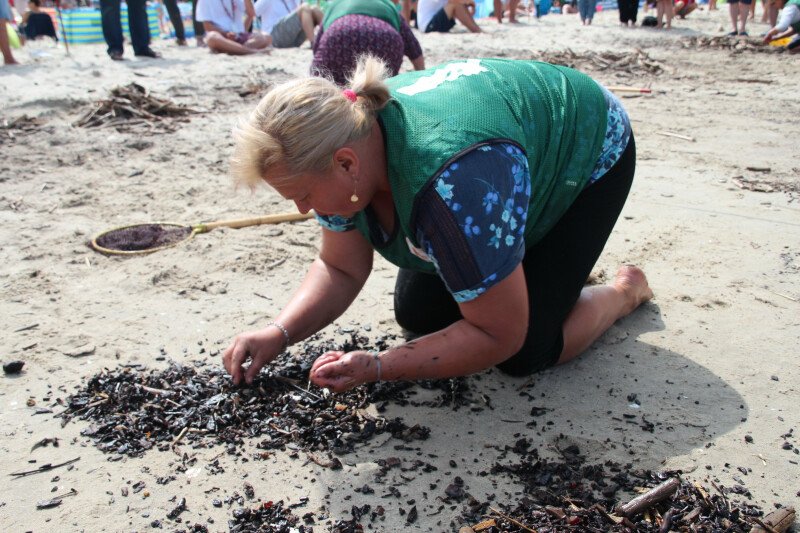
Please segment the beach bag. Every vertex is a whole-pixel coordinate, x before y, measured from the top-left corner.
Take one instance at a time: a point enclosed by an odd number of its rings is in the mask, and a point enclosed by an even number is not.
[[[655,27],[656,27],[658,22],[656,17],[652,16],[646,16],[642,21],[642,26]]]

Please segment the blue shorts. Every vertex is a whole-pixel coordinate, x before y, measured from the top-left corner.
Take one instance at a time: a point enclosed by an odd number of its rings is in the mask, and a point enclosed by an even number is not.
[[[14,22],[14,18],[9,4],[8,0],[0,0],[0,18],[7,21]]]
[[[729,4],[741,3],[747,5],[751,5],[753,1],[754,0],[727,0]]]
[[[455,20],[448,17],[443,7],[433,17],[424,30],[424,33],[437,32],[447,33],[455,26]]]

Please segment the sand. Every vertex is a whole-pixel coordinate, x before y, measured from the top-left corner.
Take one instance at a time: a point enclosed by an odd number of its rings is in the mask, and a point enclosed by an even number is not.
[[[669,32],[620,28],[614,11],[599,13],[592,27],[581,28],[576,16],[550,16],[513,26],[486,21],[487,34],[419,35],[429,66],[453,58],[492,56],[527,58],[543,50],[563,58],[568,48],[581,58],[593,53],[645,54],[664,71],[605,69],[581,59],[576,63],[606,85],[652,86],[653,96],[622,95],[633,122],[639,154],[637,174],[628,203],[595,271],[608,280],[621,262],[637,264],[646,270],[656,298],[616,325],[575,362],[522,380],[491,371],[469,382],[474,389],[491,397],[494,411],[391,406],[387,414],[432,428],[430,439],[398,451],[394,440],[379,439],[344,458],[344,470],[331,471],[281,452],[259,463],[223,454],[224,473],[213,475],[205,467],[222,449],[179,449],[197,460],[188,471],[179,474],[180,454],[152,451],[141,458],[111,462],[80,434],[84,421],[62,427],[53,414],[34,414],[37,407],[52,407],[100,369],[134,362],[161,369],[160,353],[179,362],[205,358],[225,347],[236,333],[262,325],[279,312],[317,251],[318,230],[312,221],[235,230],[220,229],[156,254],[130,258],[104,257],[85,246],[92,234],[123,224],[168,220],[187,224],[293,211],[293,207],[267,188],[235,191],[228,173],[232,125],[258,100],[237,94],[250,83],[274,83],[305,73],[311,57],[307,48],[242,58],[212,56],[206,50],[155,42],[164,60],[110,60],[101,45],[75,46],[70,52],[36,45],[36,57],[16,51],[24,66],[0,69],[1,118],[38,117],[42,124],[32,133],[3,130],[0,170],[0,300],[2,360],[26,360],[22,375],[0,378],[0,475],[0,520],[4,531],[145,531],[156,518],[170,531],[182,526],[166,519],[175,497],[188,499],[183,521],[204,523],[213,531],[226,531],[231,510],[212,507],[211,498],[225,499],[249,480],[259,500],[310,501],[296,513],[314,512],[322,532],[327,521],[349,518],[352,504],[385,505],[386,517],[373,530],[451,531],[461,507],[439,509],[445,488],[458,474],[479,501],[494,493],[498,504],[517,502],[521,488],[502,476],[486,475],[503,447],[526,435],[544,456],[556,456],[555,447],[575,443],[591,462],[620,461],[634,468],[680,468],[688,478],[731,486],[740,478],[760,506],[800,505],[800,457],[781,445],[800,446],[797,347],[800,336],[800,165],[797,158],[800,62],[786,54],[682,47],[688,37],[722,35],[730,25],[725,10],[696,13]],[[171,133],[80,128],[70,125],[111,88],[136,81],[157,95],[204,111]],[[380,260],[362,295],[335,326],[371,326],[373,333],[399,333],[392,310],[394,267]],[[353,493],[353,488],[372,482],[377,460],[394,456],[408,463],[419,458],[437,467],[436,472],[389,476],[403,496],[399,499]],[[8,473],[79,457],[73,467],[11,481]],[[35,501],[53,496],[55,492],[79,491],[55,509],[35,511]],[[524,428],[532,405],[548,409],[537,431]],[[408,527],[398,510],[416,504],[420,519]],[[150,497],[120,491],[144,480]],[[748,179],[768,182],[771,193],[746,189]],[[45,437],[60,437],[61,446],[30,449]],[[749,27],[754,36],[768,28],[757,21]],[[641,429],[642,416],[655,425],[652,432]],[[155,479],[170,475],[177,479],[161,486]],[[520,387],[537,400],[519,398]]]

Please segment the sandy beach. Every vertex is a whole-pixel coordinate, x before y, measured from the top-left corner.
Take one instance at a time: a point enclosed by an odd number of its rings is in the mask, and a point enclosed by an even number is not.
[[[269,189],[235,190],[229,172],[233,126],[271,84],[306,74],[311,57],[309,48],[276,50],[272,54],[233,58],[154,40],[164,59],[108,59],[102,44],[53,49],[36,44],[36,54],[14,51],[22,66],[0,69],[0,301],[2,361],[25,360],[22,374],[0,377],[0,523],[3,531],[148,531],[157,519],[167,531],[183,531],[189,523],[227,532],[232,507],[211,505],[252,484],[256,501],[307,502],[294,513],[315,515],[314,531],[328,531],[335,520],[350,519],[352,505],[384,506],[384,519],[363,523],[371,531],[458,531],[463,503],[442,503],[445,488],[459,475],[469,495],[507,506],[519,501],[523,489],[506,476],[488,473],[522,435],[546,458],[574,443],[592,464],[615,460],[634,469],[681,470],[686,479],[747,488],[754,503],[768,513],[778,504],[800,507],[800,368],[797,363],[800,320],[800,194],[798,58],[753,44],[733,51],[708,39],[729,32],[727,5],[717,12],[697,11],[669,31],[620,28],[616,11],[600,12],[591,27],[581,27],[577,15],[522,18],[519,25],[480,21],[487,33],[418,34],[428,65],[469,57],[537,58],[574,65],[607,86],[649,87],[653,94],[619,93],[631,117],[639,154],[632,193],[594,274],[609,280],[622,262],[642,266],[656,298],[616,325],[575,362],[521,380],[491,371],[467,380],[475,398],[491,399],[462,409],[388,403],[384,415],[431,428],[430,438],[406,443],[382,435],[340,457],[344,468],[335,471],[280,450],[261,461],[250,460],[257,440],[247,441],[237,456],[217,447],[195,449],[183,443],[168,451],[153,449],[138,458],[101,453],[82,432],[89,423],[76,419],[61,427],[61,404],[94,374],[123,364],[162,369],[171,361],[219,363],[219,354],[237,333],[268,323],[288,300],[317,251],[319,231],[314,221],[211,231],[165,251],[134,257],[109,257],[94,252],[85,243],[98,232],[126,224],[167,220],[187,224],[294,211],[293,206]],[[170,130],[145,124],[122,131],[73,125],[110,90],[135,81],[155,95],[199,111]],[[341,330],[359,329],[372,336],[400,334],[392,310],[395,267],[379,259],[363,293],[345,315],[322,333],[325,339],[341,339]],[[393,469],[372,495],[353,490],[373,482],[382,460],[395,457],[408,466],[420,459],[436,469]],[[12,480],[10,473],[78,458],[72,466]],[[53,509],[36,510],[36,502],[74,489],[78,492]],[[166,517],[181,497],[187,501],[179,523]],[[58,437],[60,445],[31,448],[42,439]],[[750,22],[751,36],[767,30],[767,25]],[[414,505],[419,515],[412,524],[403,513]],[[545,409],[530,428],[532,406]],[[384,497],[391,485],[401,496]],[[126,490],[142,481],[144,491]]]

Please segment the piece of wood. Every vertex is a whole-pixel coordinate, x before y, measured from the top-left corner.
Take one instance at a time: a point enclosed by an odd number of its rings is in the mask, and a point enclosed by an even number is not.
[[[510,522],[520,528],[531,533],[537,533],[537,531],[527,526],[494,508],[489,506],[490,511],[502,518]]]
[[[630,518],[650,508],[656,504],[670,497],[679,488],[681,481],[677,478],[670,478],[646,493],[639,496],[633,499],[627,503],[619,506],[616,511],[618,515]]]
[[[796,515],[794,507],[785,507],[776,510],[770,513],[761,519],[762,524],[756,525],[751,529],[751,533],[773,533],[771,532],[783,533],[789,529],[794,523]]]
[[[683,135],[672,132],[666,131],[657,131],[656,134],[680,139],[692,142],[695,142],[695,138],[688,136]]]
[[[626,92],[644,94],[652,94],[652,89],[648,88],[642,88],[619,86],[611,86],[605,88],[615,92]]]

